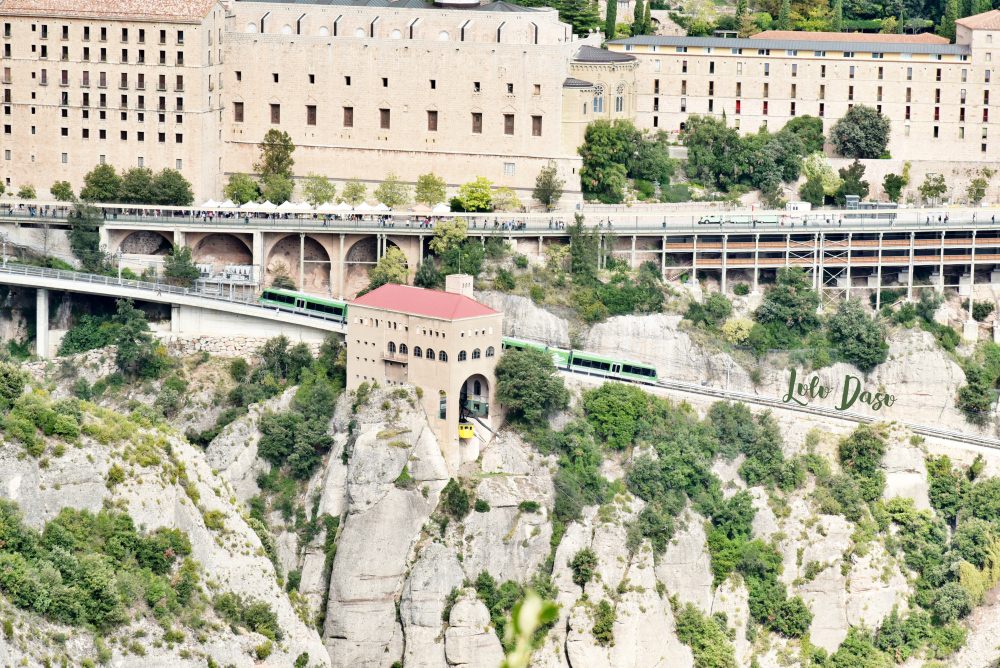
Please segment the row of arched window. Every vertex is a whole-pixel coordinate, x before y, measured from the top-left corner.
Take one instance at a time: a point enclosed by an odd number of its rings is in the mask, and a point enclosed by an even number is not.
[[[448,354],[444,351],[435,352],[432,348],[423,349],[416,345],[413,349],[413,356],[416,358],[424,358],[430,360],[448,361]],[[409,355],[409,350],[407,344],[399,344],[398,346],[393,342],[388,342],[387,349],[389,354]],[[480,359],[482,355],[480,348],[472,349],[471,356],[471,360]],[[495,356],[495,348],[491,346],[486,348],[485,353],[486,358]],[[458,361],[466,361],[468,357],[465,350],[458,352]]]

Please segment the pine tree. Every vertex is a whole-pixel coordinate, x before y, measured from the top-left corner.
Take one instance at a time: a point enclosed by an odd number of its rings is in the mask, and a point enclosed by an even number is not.
[[[959,9],[958,0],[946,0],[944,10],[938,30],[938,34],[951,40],[955,38],[956,27],[955,22],[958,17],[958,13]]]
[[[616,35],[617,15],[617,0],[607,0],[605,25],[604,32],[606,39],[614,39]]]
[[[552,4],[559,11],[560,19],[572,26],[574,33],[584,35],[600,27],[601,22],[598,8],[594,0],[563,0]]]
[[[643,0],[636,0],[636,2],[633,14],[632,29],[632,34],[633,36],[645,34],[643,19],[644,19],[644,5]]]
[[[833,9],[830,24],[831,31],[836,32],[841,32],[843,29],[843,0],[834,0]]]
[[[651,4],[652,0],[650,0],[646,3],[645,8],[643,22],[644,34],[652,34],[653,30],[652,28],[651,15]]]
[[[992,10],[992,4],[991,0],[973,0],[973,6],[972,13],[973,15],[982,13],[987,12]]]
[[[782,3],[780,7],[778,19],[775,27],[779,30],[791,30],[790,5],[790,0],[782,0]]]
[[[897,33],[902,34],[905,32],[905,24],[907,20],[905,6],[901,6],[898,18],[897,27]]]

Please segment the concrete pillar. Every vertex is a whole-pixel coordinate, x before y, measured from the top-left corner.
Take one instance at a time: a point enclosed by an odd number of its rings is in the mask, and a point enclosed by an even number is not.
[[[689,278],[689,283],[693,285],[697,283],[697,235],[694,235],[692,241],[692,254],[691,275]]]
[[[170,330],[172,334],[179,334],[181,331],[181,306],[176,304],[171,304],[171,311]]]
[[[945,246],[945,238],[946,232],[942,229],[941,236],[938,279],[936,282],[935,289],[939,293],[944,291],[944,268]]]
[[[877,314],[881,306],[882,265],[883,242],[884,234],[880,232],[879,237],[877,264],[876,296],[875,313]]]
[[[180,229],[175,229],[173,232],[173,245],[176,247],[182,247],[186,245],[186,234],[184,230]]]
[[[976,327],[978,334],[978,326],[973,317],[974,297],[975,266],[976,248],[976,232],[974,229],[972,232],[971,259],[969,281],[969,308],[968,313],[969,317],[965,327],[971,326]]]
[[[346,260],[344,247],[345,243],[345,234],[342,232],[339,236],[339,284],[338,296],[342,301],[345,297],[344,291],[345,287]]]
[[[823,304],[822,301],[824,282],[824,267],[825,245],[825,236],[823,232],[819,232],[816,242],[816,256],[817,292],[820,298],[818,308],[821,312]]]
[[[721,280],[721,291],[724,296],[727,291],[727,271],[728,249],[728,235],[724,234],[722,240]]]
[[[304,274],[304,237],[305,237],[304,233],[300,233],[300,243],[299,274],[299,290],[303,292],[305,279]]]
[[[258,230],[252,232],[252,264],[257,275],[254,277],[255,283],[259,286],[263,287],[266,277],[266,260],[264,256],[264,233]]]
[[[36,289],[36,355],[40,358],[44,359],[49,357],[49,294],[47,289],[41,288]]]
[[[850,296],[852,284],[851,270],[852,256],[853,234],[849,232],[848,237],[847,264],[846,267],[846,298],[850,300]]]
[[[103,225],[99,225],[98,231],[99,233],[99,248],[103,249],[107,252],[111,253],[114,250],[110,248],[110,237],[108,229]]]
[[[419,262],[423,264],[424,252],[424,235],[420,234],[418,238],[419,250]]]
[[[910,232],[910,241],[908,265],[907,280],[907,300],[912,302],[913,296],[913,278],[914,266],[915,244],[915,232]]]
[[[631,256],[630,267],[635,270],[636,266],[636,235],[631,235]]]
[[[754,235],[754,258],[752,286],[752,293],[756,295],[759,291],[759,234]]]
[[[665,278],[666,260],[666,248],[667,238],[664,234],[661,239],[661,279]]]

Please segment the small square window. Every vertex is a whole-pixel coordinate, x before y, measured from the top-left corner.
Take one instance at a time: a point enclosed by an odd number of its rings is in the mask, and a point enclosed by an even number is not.
[[[311,84],[315,84],[315,74],[310,74],[308,75],[309,83]]]
[[[431,79],[430,82],[430,89],[435,90],[436,88],[436,81],[435,79]]]
[[[506,85],[506,90],[507,94],[513,94],[514,92],[514,87],[513,83],[508,82]]]
[[[389,82],[388,77],[384,77],[381,79],[383,88],[388,88]]]
[[[346,74],[344,78],[345,82],[346,87],[347,86],[351,86],[351,76],[347,75]]]
[[[61,163],[64,164],[68,164],[68,153],[62,153],[61,156]]]
[[[242,81],[242,72],[240,71],[235,71],[235,75],[237,82]]]
[[[120,139],[123,141],[127,141],[128,137],[128,135],[127,131],[121,131],[120,134]]]
[[[272,73],[273,82],[276,83],[280,82],[279,81],[279,74],[277,73]]]

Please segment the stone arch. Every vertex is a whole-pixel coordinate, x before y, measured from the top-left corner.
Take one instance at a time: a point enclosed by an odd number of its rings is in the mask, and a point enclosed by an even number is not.
[[[155,231],[139,230],[129,234],[122,239],[116,250],[120,250],[123,254],[148,255],[166,255],[171,249],[173,245],[171,237],[161,232]]]
[[[281,238],[272,245],[265,264],[265,284],[270,285],[278,275],[287,275],[295,284],[297,289],[318,294],[328,294],[330,290],[330,275],[331,259],[329,254],[320,242],[307,234],[302,241],[298,234],[290,234]],[[300,245],[304,250],[304,255],[300,262]],[[302,267],[304,276],[299,274]]]
[[[236,235],[225,233],[209,233],[196,243],[192,250],[194,261],[199,264],[212,264],[216,270],[220,270],[227,265],[253,265],[252,250],[248,242]]]
[[[369,235],[357,241],[346,250],[344,263],[345,267],[345,278],[344,285],[346,294],[353,295],[366,287],[369,283],[368,270],[377,264],[378,259],[377,255],[378,241],[376,237]],[[402,250],[395,242],[389,239],[387,245]],[[409,267],[409,260],[406,265]]]
[[[479,417],[489,417],[490,393],[490,387],[489,380],[482,374],[477,373],[469,376],[462,385],[460,392],[460,404],[462,417],[470,416]]]

